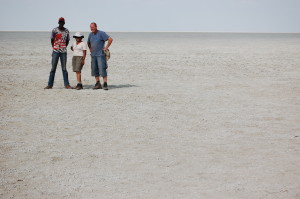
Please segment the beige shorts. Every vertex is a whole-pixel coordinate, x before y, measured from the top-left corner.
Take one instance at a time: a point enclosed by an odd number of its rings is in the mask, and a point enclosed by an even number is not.
[[[73,72],[81,72],[83,65],[82,66],[82,61],[83,57],[81,56],[73,56],[72,60]]]

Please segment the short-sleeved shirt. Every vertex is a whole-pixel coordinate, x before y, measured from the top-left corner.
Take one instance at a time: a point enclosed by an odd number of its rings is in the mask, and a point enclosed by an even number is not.
[[[69,33],[68,29],[66,28],[62,31],[57,27],[53,29],[51,35],[51,39],[55,40],[54,41],[53,51],[57,52],[66,53],[67,51],[67,49],[66,42],[70,40]]]
[[[76,41],[72,44],[73,50],[73,56],[83,56],[83,51],[86,50],[87,50],[87,44],[85,42],[81,42],[77,45]]]
[[[89,35],[87,43],[90,43],[92,48],[92,51],[91,56],[99,56],[104,55],[103,49],[105,44],[105,40],[106,42],[110,36],[105,33],[105,32],[99,30],[98,29],[96,34],[95,34],[91,32]]]

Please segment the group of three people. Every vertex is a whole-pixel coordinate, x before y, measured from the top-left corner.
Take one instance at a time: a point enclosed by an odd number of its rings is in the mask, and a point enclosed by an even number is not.
[[[81,40],[85,37],[81,33],[77,33],[73,36],[76,41],[71,45],[71,50],[75,52],[72,60],[73,71],[76,72],[77,81],[78,81],[76,88],[78,90],[82,89],[81,75],[81,71],[85,61],[86,55],[87,46],[88,44],[89,49],[91,53],[91,72],[92,76],[95,76],[96,83],[93,89],[102,89],[99,76],[103,76],[103,89],[108,90],[107,81],[107,66],[106,53],[111,44],[113,39],[103,31],[97,30],[97,24],[94,22],[90,24],[91,32],[88,37],[87,45]],[[68,74],[66,66],[67,60],[67,47],[69,43],[70,39],[69,33],[68,29],[64,27],[65,23],[65,19],[61,16],[58,21],[59,26],[52,30],[51,38],[51,42],[53,50],[52,55],[52,67],[50,72],[48,84],[44,89],[50,89],[53,87],[55,74],[57,66],[59,59],[60,59],[65,88],[70,89],[74,88],[71,87],[68,79]],[[105,44],[106,41],[108,41],[106,45]]]

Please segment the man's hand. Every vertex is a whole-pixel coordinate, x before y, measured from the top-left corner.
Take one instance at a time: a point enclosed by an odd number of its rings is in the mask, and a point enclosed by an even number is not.
[[[113,40],[110,36],[108,39],[108,42],[105,48],[103,48],[104,52],[106,49],[107,51],[110,46]]]
[[[54,46],[54,39],[51,39],[51,43],[53,49]]]
[[[86,60],[82,59],[82,65],[84,65],[85,61]]]

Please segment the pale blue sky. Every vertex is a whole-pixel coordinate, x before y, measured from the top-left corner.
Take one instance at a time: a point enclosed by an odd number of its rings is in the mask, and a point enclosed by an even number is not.
[[[89,24],[93,21],[97,22],[99,28],[108,32],[111,31],[188,31],[211,32],[300,32],[300,0],[179,0],[80,0],[50,0],[46,1],[42,0],[0,0],[1,4],[0,11],[1,20],[0,23],[0,31],[7,30],[21,30],[48,31],[57,25],[57,21],[60,16],[65,17],[66,21],[66,27],[71,31],[89,31]]]

